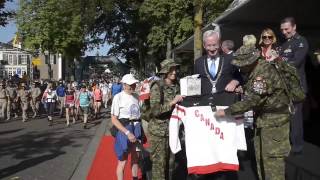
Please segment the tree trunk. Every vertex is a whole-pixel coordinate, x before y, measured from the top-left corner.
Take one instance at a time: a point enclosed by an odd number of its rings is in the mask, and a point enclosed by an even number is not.
[[[172,58],[171,53],[172,55],[172,43],[169,37],[167,39],[167,44],[166,57],[167,59]]]
[[[203,24],[203,19],[202,21],[203,15],[203,0],[195,0],[194,9],[195,7],[194,25],[194,61],[198,58],[202,56],[202,33],[201,29]]]

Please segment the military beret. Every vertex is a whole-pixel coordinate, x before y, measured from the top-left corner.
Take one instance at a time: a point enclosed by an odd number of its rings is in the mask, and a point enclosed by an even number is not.
[[[246,46],[242,45],[234,54],[234,59],[230,63],[236,66],[241,67],[253,64],[260,56],[261,54],[259,50],[254,46]]]

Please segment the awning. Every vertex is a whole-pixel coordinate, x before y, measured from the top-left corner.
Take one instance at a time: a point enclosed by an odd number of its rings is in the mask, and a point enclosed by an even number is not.
[[[224,13],[222,13],[213,23],[219,24],[221,31],[222,39],[230,39],[235,41],[236,46],[240,46],[242,42],[241,39],[246,34],[253,34],[258,37],[263,29],[268,27],[274,30],[279,38],[281,35],[279,30],[280,22],[284,17],[291,16],[295,18],[297,23],[297,31],[308,39],[309,43],[314,44],[320,42],[319,32],[320,28],[320,22],[318,19],[319,16],[320,0],[310,0],[306,1],[298,0],[235,0]],[[193,51],[194,36],[192,36],[173,50],[176,53],[189,51]],[[213,29],[211,23],[203,27],[203,31]]]

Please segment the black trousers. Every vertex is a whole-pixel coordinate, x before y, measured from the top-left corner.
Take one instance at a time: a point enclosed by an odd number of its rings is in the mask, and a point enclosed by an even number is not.
[[[292,147],[291,148],[291,152],[301,152],[303,148],[304,139],[303,136],[303,103],[297,103],[299,104],[295,104],[295,113],[292,117],[291,119],[290,132],[290,139]]]

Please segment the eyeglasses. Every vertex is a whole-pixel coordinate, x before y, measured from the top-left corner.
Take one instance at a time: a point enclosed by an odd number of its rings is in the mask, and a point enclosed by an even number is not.
[[[262,36],[262,39],[273,39],[273,36]]]

